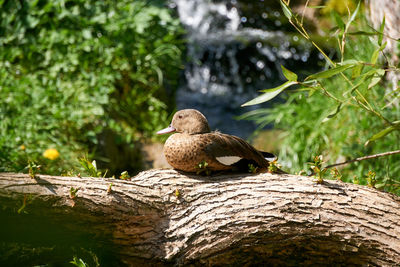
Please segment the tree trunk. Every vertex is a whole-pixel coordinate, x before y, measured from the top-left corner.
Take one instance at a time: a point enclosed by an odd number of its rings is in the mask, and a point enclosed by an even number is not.
[[[86,253],[98,258],[102,266],[135,265],[139,264],[152,265],[253,265],[261,263],[275,265],[364,265],[395,266],[400,264],[400,199],[396,196],[363,186],[329,180],[319,185],[308,177],[289,175],[257,174],[229,174],[207,177],[180,173],[173,170],[152,170],[141,173],[129,181],[115,179],[62,177],[39,175],[34,179],[25,174],[0,173],[1,237],[0,246],[0,265],[57,263],[72,259],[72,254]],[[65,256],[56,256],[57,250],[69,254]],[[79,189],[74,195],[71,189]]]

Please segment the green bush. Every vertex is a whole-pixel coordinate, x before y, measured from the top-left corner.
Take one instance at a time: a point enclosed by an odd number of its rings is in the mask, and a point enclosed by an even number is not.
[[[297,89],[288,91],[281,95],[286,102],[282,104],[275,103],[273,109],[259,109],[247,114],[245,118],[253,119],[262,126],[273,122],[275,127],[284,131],[279,156],[281,161],[292,173],[310,169],[309,162],[313,162],[315,156],[322,155],[327,163],[331,164],[360,157],[399,149],[400,141],[399,121],[400,115],[399,107],[389,104],[398,96],[391,94],[385,89],[387,85],[382,78],[387,70],[400,71],[396,66],[387,66],[388,62],[378,62],[378,55],[385,45],[382,41],[383,22],[381,29],[373,32],[366,24],[366,19],[362,16],[356,17],[359,6],[346,23],[337,14],[333,14],[337,23],[334,36],[338,39],[339,47],[337,52],[339,59],[335,62],[326,56],[328,68],[320,73],[312,74],[301,82],[296,75],[282,67],[282,71],[289,81],[276,88],[264,90],[264,94],[245,104],[249,105],[267,101],[289,87],[295,85]],[[400,154],[395,155],[356,162],[339,169],[343,180],[377,187],[400,194],[399,164]],[[287,5],[282,3],[285,14],[304,37],[309,40],[309,35]],[[370,171],[376,172],[375,176]]]
[[[0,171],[22,171],[29,160],[41,165],[41,172],[55,174],[80,166],[77,159],[89,153],[96,156],[102,149],[104,132],[112,132],[112,142],[134,149],[135,141],[151,136],[155,128],[166,120],[171,97],[181,62],[182,42],[180,38],[182,30],[178,20],[171,14],[171,10],[164,7],[155,1],[127,0],[120,1],[46,0],[34,1],[0,1]],[[54,148],[60,153],[58,158],[49,159],[43,156],[44,150]],[[102,160],[105,162],[114,160],[110,158]]]

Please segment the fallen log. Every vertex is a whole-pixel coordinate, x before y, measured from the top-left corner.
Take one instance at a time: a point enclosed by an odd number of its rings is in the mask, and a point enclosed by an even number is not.
[[[1,266],[67,262],[72,259],[71,253],[86,253],[106,267],[111,262],[113,266],[158,265],[244,265],[248,264],[293,265],[367,265],[394,266],[400,264],[400,198],[369,187],[328,180],[319,185],[309,177],[291,175],[257,174],[228,174],[206,177],[181,173],[174,170],[157,170],[144,171],[128,181],[116,179],[65,177],[38,175],[33,179],[26,174],[0,173],[0,235],[4,238],[0,243],[0,262]]]

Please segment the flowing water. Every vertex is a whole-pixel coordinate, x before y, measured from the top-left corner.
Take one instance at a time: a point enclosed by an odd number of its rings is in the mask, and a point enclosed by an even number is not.
[[[189,108],[197,108],[206,115],[212,128],[228,133],[245,137],[252,133],[257,127],[250,121],[236,121],[234,117],[257,107],[240,108],[242,104],[258,95],[259,90],[273,87],[285,81],[280,72],[280,65],[298,66],[307,62],[310,56],[309,47],[297,44],[299,38],[295,35],[290,35],[279,30],[283,19],[279,11],[271,9],[264,1],[253,1],[250,5],[246,1],[176,0],[170,5],[177,9],[181,21],[187,32],[187,59],[181,82],[177,92],[176,100],[178,109]]]

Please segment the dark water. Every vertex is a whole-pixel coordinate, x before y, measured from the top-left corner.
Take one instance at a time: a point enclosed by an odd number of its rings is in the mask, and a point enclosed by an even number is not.
[[[87,226],[88,230],[86,233],[78,229],[88,221],[80,221],[67,215],[54,217],[50,217],[45,214],[40,215],[36,214],[30,214],[30,212],[18,214],[9,210],[0,210],[0,266],[6,267],[21,266],[75,266],[70,263],[74,256],[82,259],[90,266],[96,266],[97,261],[103,266],[124,266],[118,258],[118,254],[110,241],[111,237],[103,237],[101,232],[94,234],[92,230],[93,226]],[[28,205],[27,210],[31,209]]]
[[[309,67],[310,61],[314,62],[318,61],[318,53],[312,51],[310,45],[304,42],[293,32],[288,32],[291,27],[281,13],[279,3],[272,4],[268,1],[243,1],[175,0],[170,6],[177,9],[181,20],[187,31],[187,60],[176,99],[178,109],[189,108],[197,108],[206,115],[212,128],[243,137],[247,137],[256,129],[256,125],[249,121],[237,121],[235,117],[260,106],[241,108],[241,104],[257,96],[259,90],[275,87],[285,80],[280,71],[281,64],[294,71],[300,71]],[[263,107],[271,105],[267,102]]]

